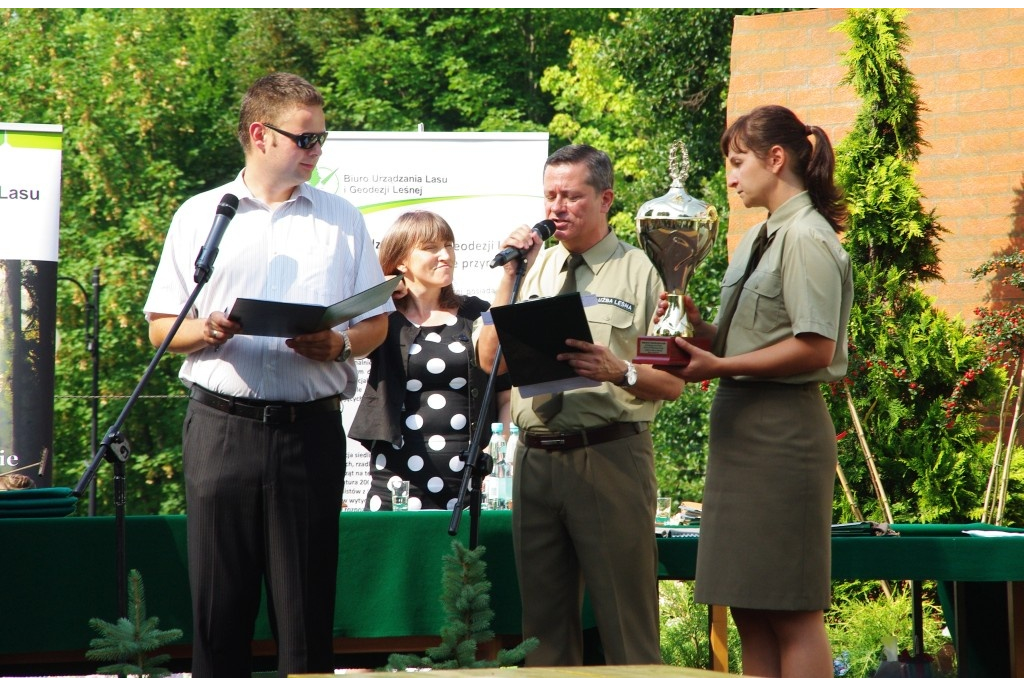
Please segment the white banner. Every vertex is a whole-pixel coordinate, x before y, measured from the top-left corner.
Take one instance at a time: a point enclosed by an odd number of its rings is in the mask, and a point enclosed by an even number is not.
[[[487,267],[503,239],[520,224],[533,225],[543,219],[542,166],[549,153],[547,133],[376,133],[332,132],[328,138],[312,184],[345,197],[363,212],[370,235],[378,244],[388,227],[405,211],[428,210],[443,216],[451,226],[456,238],[456,265],[454,287],[459,294],[474,295],[490,301],[499,275]],[[361,509],[369,486],[369,455],[358,442],[349,440],[345,500],[348,508]],[[369,372],[369,361],[359,360],[360,384],[356,397],[343,403],[343,423],[348,431]]]
[[[0,123],[0,475],[15,473],[27,476],[38,485],[49,486],[52,481],[53,406],[57,271],[61,178],[61,145],[62,127],[53,125]]]
[[[61,182],[61,126],[14,124],[0,122],[0,260],[42,260],[56,262],[58,258],[59,218]]]

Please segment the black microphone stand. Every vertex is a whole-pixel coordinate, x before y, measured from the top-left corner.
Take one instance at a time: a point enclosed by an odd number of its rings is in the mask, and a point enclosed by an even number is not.
[[[457,536],[467,494],[469,494],[470,524],[469,547],[474,550],[477,545],[482,494],[481,490],[483,478],[490,473],[493,467],[493,456],[482,452],[484,433],[489,427],[483,419],[489,411],[493,400],[502,352],[499,341],[481,404],[479,417],[468,448],[465,453],[463,475],[458,497],[453,510],[449,530],[449,536]],[[523,256],[518,261],[512,293],[509,304],[513,304],[517,301],[522,280],[526,270],[526,260]]]
[[[125,465],[130,455],[130,444],[121,432],[121,428],[181,325],[212,273],[212,259],[209,269],[197,269],[195,287],[123,408],[117,419],[108,429],[90,464],[72,492],[78,499],[89,485],[103,460],[110,461],[114,470],[114,489],[116,556],[116,580],[118,591],[118,609],[120,617],[128,617],[125,513],[126,499],[125,476]]]

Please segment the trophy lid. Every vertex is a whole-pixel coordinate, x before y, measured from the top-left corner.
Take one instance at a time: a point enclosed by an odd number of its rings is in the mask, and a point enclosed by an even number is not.
[[[651,220],[664,221],[697,220],[717,224],[718,214],[714,206],[689,195],[683,187],[689,173],[689,155],[682,141],[678,141],[669,149],[669,170],[671,178],[671,185],[669,191],[661,197],[645,202],[637,212],[636,219],[638,231]]]

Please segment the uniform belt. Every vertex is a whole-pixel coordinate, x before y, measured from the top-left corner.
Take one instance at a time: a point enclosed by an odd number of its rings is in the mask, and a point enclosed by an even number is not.
[[[193,385],[190,392],[190,398],[204,405],[226,413],[271,424],[288,424],[315,415],[340,411],[340,396],[332,396],[308,402],[300,403],[278,402],[230,397],[209,391],[197,385]]]
[[[560,433],[548,433],[524,431],[520,438],[527,447],[556,451],[568,450],[584,446],[600,444],[645,432],[648,428],[648,424],[639,422],[614,423],[601,427],[572,432]]]

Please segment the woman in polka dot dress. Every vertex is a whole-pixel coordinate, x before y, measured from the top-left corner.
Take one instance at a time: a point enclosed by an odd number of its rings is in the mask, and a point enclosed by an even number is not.
[[[463,475],[463,452],[467,449],[488,375],[477,367],[471,336],[473,323],[490,305],[479,298],[456,295],[452,286],[455,261],[453,231],[443,218],[428,211],[404,213],[389,229],[381,243],[378,256],[385,274],[402,274],[404,283],[395,294],[397,311],[390,315],[388,338],[370,357],[372,370],[349,434],[369,449],[371,484],[365,507],[369,511],[391,510],[391,480],[410,480],[409,510],[454,508]],[[484,421],[493,421],[498,414],[493,408]],[[507,400],[508,392],[500,392],[498,401]]]

